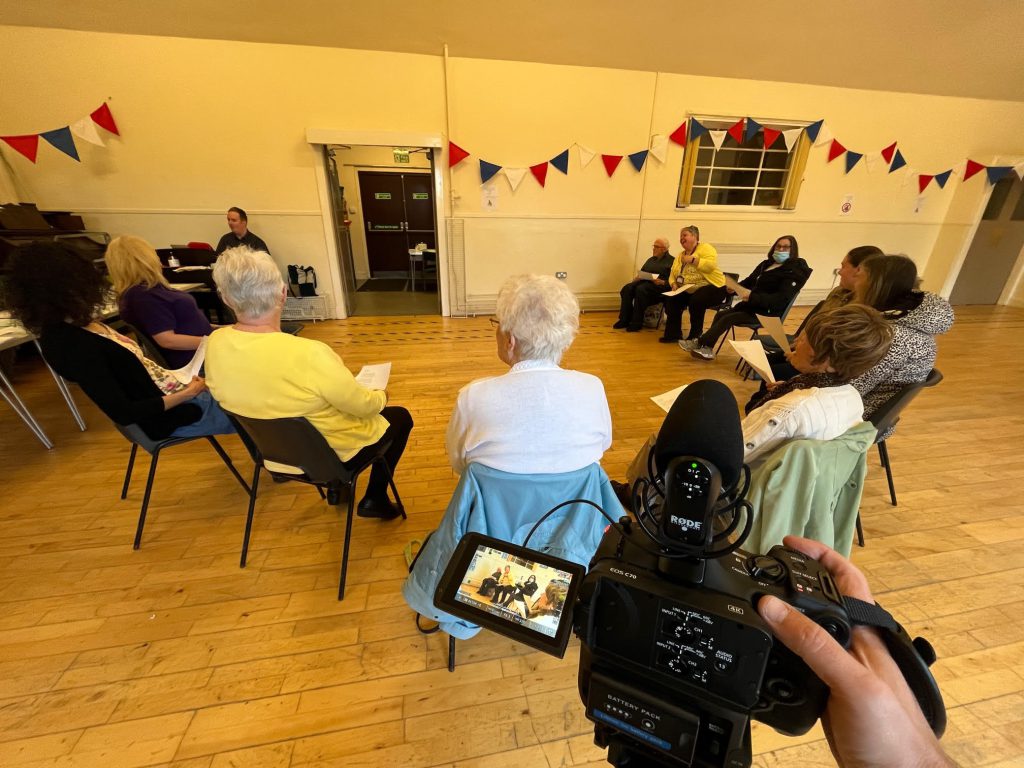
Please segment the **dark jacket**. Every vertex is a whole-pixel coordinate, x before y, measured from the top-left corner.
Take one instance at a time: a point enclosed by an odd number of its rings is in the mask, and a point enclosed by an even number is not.
[[[641,271],[657,274],[660,280],[667,280],[674,262],[674,258],[670,252],[666,251],[661,257],[650,256],[642,266]]]
[[[80,327],[64,323],[43,331],[39,339],[45,360],[63,377],[78,384],[86,395],[114,422],[121,425],[138,424],[151,439],[158,440],[167,437],[179,427],[198,421],[202,415],[201,407],[192,403],[184,403],[168,410],[164,409],[162,394],[150,377],[145,367],[134,354],[117,343]]]
[[[751,290],[750,296],[745,300],[735,305],[735,309],[755,314],[780,316],[806,282],[812,271],[808,264],[802,258],[790,259],[774,269],[769,269],[775,262],[769,257],[760,263],[749,276],[740,281],[741,285]]]

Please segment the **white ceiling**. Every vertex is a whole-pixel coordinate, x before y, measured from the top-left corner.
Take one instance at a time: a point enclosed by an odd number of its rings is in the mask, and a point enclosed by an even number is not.
[[[694,3],[683,0],[518,0],[496,3],[477,0],[253,0],[240,3],[205,0],[0,0],[0,24],[126,33],[381,50],[438,55],[446,42],[452,56],[554,63],[805,83],[1024,102],[1024,0],[778,0],[771,2]]]

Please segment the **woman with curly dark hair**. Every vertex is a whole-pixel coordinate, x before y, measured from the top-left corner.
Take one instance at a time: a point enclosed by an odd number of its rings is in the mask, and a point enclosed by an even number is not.
[[[5,302],[12,315],[39,338],[44,357],[61,376],[79,384],[85,394],[112,420],[121,425],[138,424],[151,439],[231,433],[235,430],[207,391],[204,380],[196,376],[188,385],[180,382],[169,372],[146,358],[137,344],[96,319],[110,287],[89,259],[61,243],[36,243],[16,249],[11,256],[4,294]]]

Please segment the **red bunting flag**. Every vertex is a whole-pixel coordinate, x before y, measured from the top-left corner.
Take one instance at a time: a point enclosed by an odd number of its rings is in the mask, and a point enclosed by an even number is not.
[[[772,147],[772,146],[781,134],[781,131],[769,128],[766,126],[763,127],[764,141],[764,147],[767,149]]]
[[[602,160],[608,177],[612,176],[618,165],[624,156],[618,155],[610,155],[602,154]]]
[[[828,162],[831,162],[838,157],[847,151],[845,147],[837,140],[833,139],[828,153]]]
[[[453,142],[449,141],[448,152],[448,162],[449,168],[454,166],[469,156],[471,154],[460,147]]]
[[[94,122],[108,131],[116,135],[120,135],[116,124],[107,104],[105,103],[91,113],[90,116]]]
[[[34,164],[37,156],[39,138],[38,134],[29,135],[0,137],[0,138],[14,149],[24,156]]]
[[[967,158],[965,172],[963,178],[964,181],[966,181],[976,174],[987,167]]]
[[[669,135],[669,139],[680,145],[685,146],[687,141],[687,130],[688,120],[686,120],[671,134]]]
[[[532,174],[536,179],[542,188],[546,185],[545,184],[548,166],[548,162],[544,162],[536,165],[530,166],[530,170]]]
[[[735,140],[737,144],[743,144],[743,131],[745,118],[740,118],[733,126],[728,129],[727,133]]]
[[[897,142],[893,142],[893,143],[881,150],[881,154],[887,164],[891,164],[893,159],[894,154],[897,146]]]
[[[922,174],[918,174],[919,193],[923,193],[927,187],[934,177],[934,175]]]

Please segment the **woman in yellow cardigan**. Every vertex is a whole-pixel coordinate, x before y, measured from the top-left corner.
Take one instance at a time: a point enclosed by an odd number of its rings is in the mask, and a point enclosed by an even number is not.
[[[683,250],[675,259],[669,278],[669,289],[674,290],[685,285],[690,286],[685,292],[672,296],[665,296],[666,325],[664,335],[658,340],[663,343],[675,343],[682,339],[682,311],[689,307],[690,325],[687,339],[696,339],[702,334],[705,314],[708,308],[721,304],[726,295],[724,274],[718,267],[716,249],[709,244],[700,242],[699,229],[695,226],[686,226],[680,232],[680,240]]]

